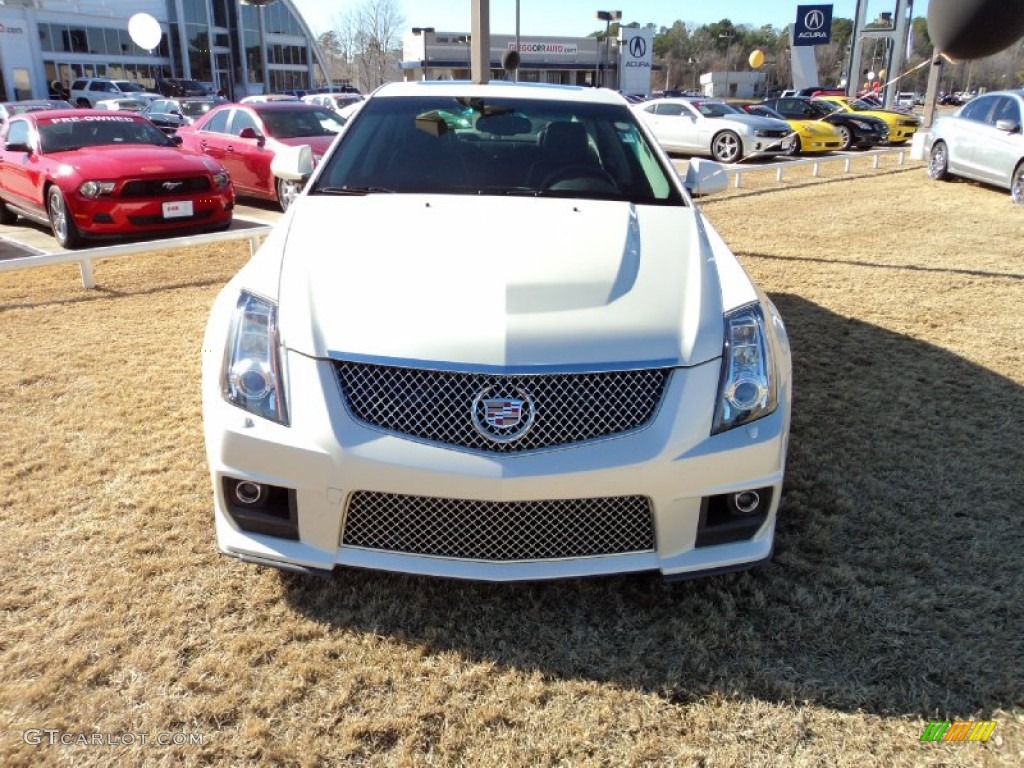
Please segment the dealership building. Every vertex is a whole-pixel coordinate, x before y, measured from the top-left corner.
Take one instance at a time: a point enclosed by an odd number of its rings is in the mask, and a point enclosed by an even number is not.
[[[648,28],[620,28],[617,38],[533,36],[519,36],[520,65],[515,77],[520,81],[585,86],[603,86],[630,94],[647,94],[651,89],[653,29]],[[471,35],[461,32],[445,32],[416,27],[404,37],[401,67],[406,80],[470,80]],[[517,48],[517,36],[491,33],[489,61],[492,79],[506,79],[503,63],[506,55]]]
[[[327,79],[314,35],[290,0],[280,0],[264,6],[243,5],[237,0],[0,0],[0,101],[47,97],[56,81],[66,87],[79,77],[106,77],[136,81],[150,88],[159,76],[194,79],[209,84],[235,98],[258,93],[308,88],[310,83]],[[139,47],[128,32],[128,19],[136,13],[150,14],[164,32],[157,46],[151,51]]]

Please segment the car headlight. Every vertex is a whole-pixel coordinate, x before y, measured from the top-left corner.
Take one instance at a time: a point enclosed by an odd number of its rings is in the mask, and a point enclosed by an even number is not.
[[[769,137],[773,136],[776,132],[774,130],[762,129],[756,129],[753,134],[758,137]]]
[[[759,304],[750,304],[725,314],[725,335],[722,370],[712,435],[764,417],[777,408],[777,394],[771,346],[766,333],[764,315]]]
[[[287,425],[287,413],[283,394],[277,321],[277,304],[243,290],[236,306],[229,335],[222,384],[225,399],[238,407],[273,421]]]
[[[213,175],[211,176],[214,187],[219,189],[229,185],[230,181],[230,177],[226,171],[222,171],[211,174]]]
[[[103,182],[90,180],[81,184],[78,191],[80,195],[89,198],[96,198],[103,194],[109,194],[114,191],[115,182]]]

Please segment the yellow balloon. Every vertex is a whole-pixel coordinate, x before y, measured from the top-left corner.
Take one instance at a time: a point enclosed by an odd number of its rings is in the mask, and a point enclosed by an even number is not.
[[[753,69],[759,69],[764,63],[765,58],[764,53],[760,50],[754,50],[750,55],[748,60],[750,65]]]
[[[885,69],[881,69],[878,73],[878,77],[879,79],[884,81],[886,78],[887,72]]]

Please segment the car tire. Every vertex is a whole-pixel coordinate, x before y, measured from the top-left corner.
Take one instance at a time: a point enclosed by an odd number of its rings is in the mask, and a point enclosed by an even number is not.
[[[793,140],[790,145],[790,147],[785,153],[786,156],[794,156],[799,154],[802,148],[800,137],[798,135],[794,135]]]
[[[713,158],[717,161],[723,163],[734,163],[739,161],[743,155],[743,148],[739,135],[732,131],[725,130],[719,133],[714,136],[711,143],[711,153]]]
[[[303,185],[299,182],[292,180],[282,179],[278,179],[276,183],[276,189],[279,206],[283,212],[287,212],[288,209],[301,192]]]
[[[3,200],[0,200],[0,225],[12,225],[16,223],[18,215],[9,209],[6,205]]]
[[[47,212],[53,234],[58,244],[62,247],[70,250],[77,248],[81,245],[81,236],[72,218],[63,195],[58,186],[52,185],[47,192]]]
[[[929,154],[928,169],[929,179],[940,181],[949,179],[948,162],[948,148],[945,142],[941,141],[937,141],[933,144]]]
[[[853,131],[846,125],[836,125],[835,128],[839,134],[842,142],[841,150],[849,150],[853,146],[854,140]]]
[[[1010,186],[1011,197],[1014,203],[1020,205],[1024,205],[1024,160],[1017,165],[1012,174]]]

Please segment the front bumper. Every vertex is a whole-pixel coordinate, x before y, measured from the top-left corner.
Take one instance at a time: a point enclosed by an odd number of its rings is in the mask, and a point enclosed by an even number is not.
[[[220,551],[244,560],[294,570],[325,572],[341,565],[456,578],[501,581],[547,579],[657,570],[670,579],[740,569],[766,561],[771,555],[787,445],[790,400],[788,370],[780,377],[779,409],[767,417],[718,435],[709,436],[719,377],[719,360],[672,372],[662,404],[652,421],[640,431],[586,444],[516,455],[487,455],[408,439],[373,429],[353,419],[344,406],[331,363],[288,352],[284,366],[288,373],[291,426],[286,427],[246,413],[221,398],[217,362],[204,365],[204,418],[207,449],[214,489],[216,532]],[[437,500],[468,506],[490,503],[492,521],[517,504],[641,496],[649,500],[654,544],[643,551],[530,559],[497,559],[412,554],[383,546],[368,547],[343,544],[349,506],[354,497],[369,493]],[[243,530],[231,511],[230,484],[243,479],[293,491],[294,539]],[[698,546],[698,535],[708,510],[708,497],[759,487],[770,500],[756,526],[743,540]]]
[[[193,215],[185,217],[165,217],[163,206],[170,198],[160,199],[139,198],[129,199],[104,196],[93,199],[85,198],[77,194],[68,199],[68,206],[76,226],[83,236],[93,238],[104,238],[180,230],[214,228],[227,225],[232,221],[234,205],[234,192],[229,187],[222,191],[217,191],[195,197],[185,197],[181,199],[191,203]]]

